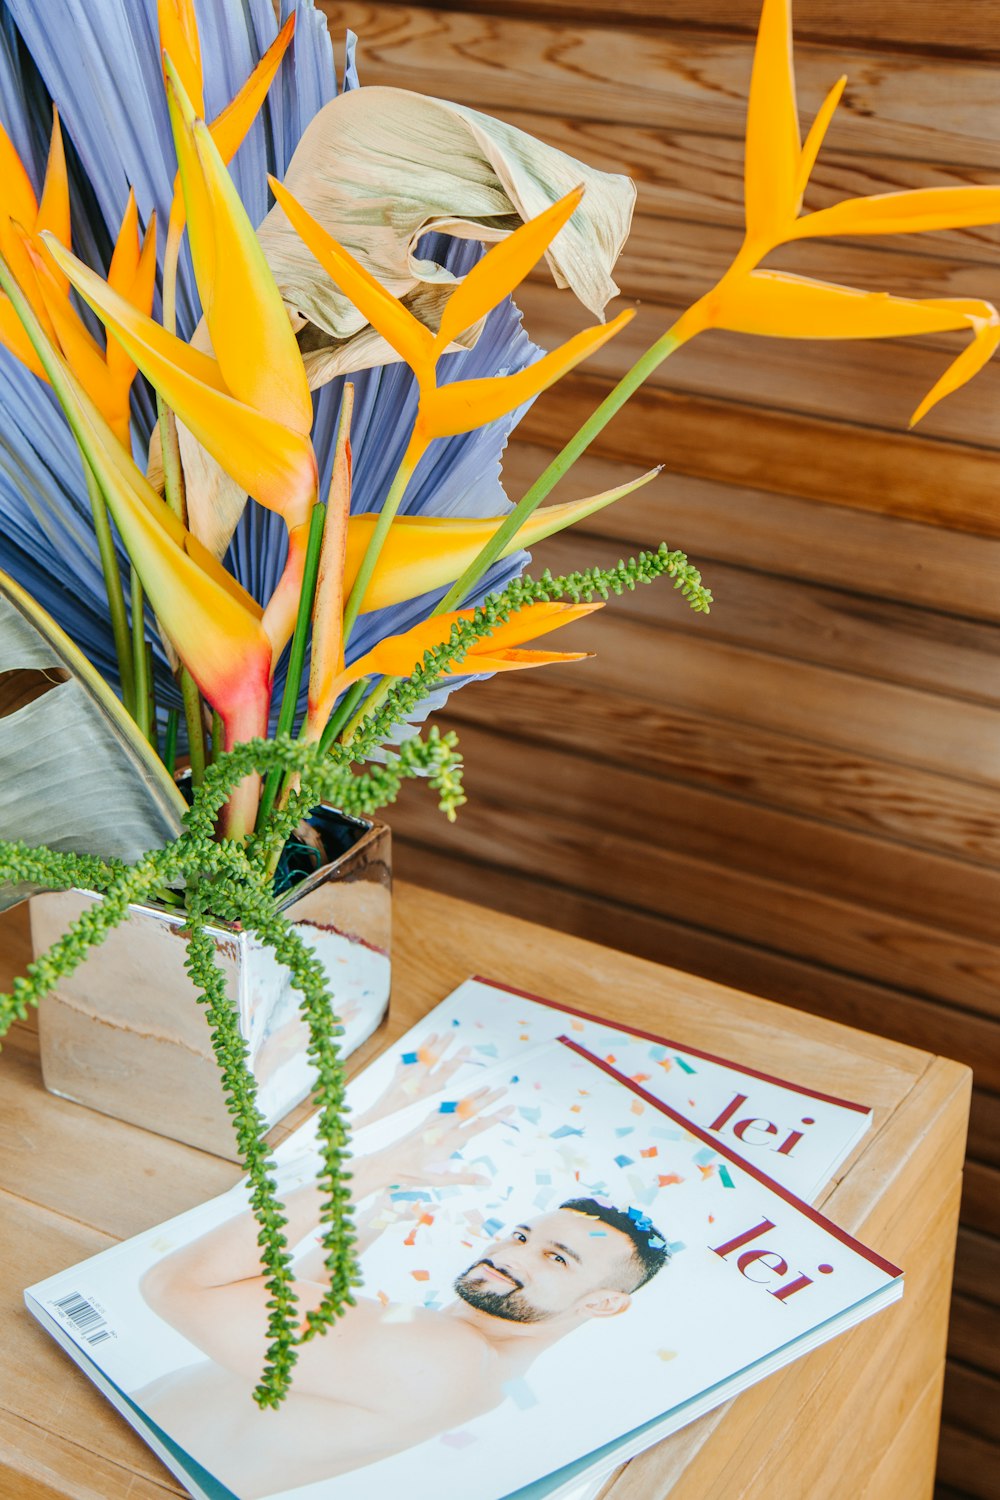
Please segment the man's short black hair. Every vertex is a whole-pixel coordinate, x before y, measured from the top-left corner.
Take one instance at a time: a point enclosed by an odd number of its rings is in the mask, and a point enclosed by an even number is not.
[[[627,1212],[592,1198],[576,1198],[560,1203],[560,1209],[571,1211],[594,1218],[623,1234],[631,1241],[639,1278],[630,1290],[636,1290],[647,1283],[669,1261],[671,1253],[665,1236],[656,1229],[646,1215]]]

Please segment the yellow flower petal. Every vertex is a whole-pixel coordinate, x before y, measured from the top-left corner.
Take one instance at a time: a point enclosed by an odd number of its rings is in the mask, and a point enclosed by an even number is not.
[[[22,323],[5,294],[0,296],[0,343],[36,376],[46,381],[48,377],[25,331]]]
[[[305,372],[289,318],[250,221],[205,123],[193,117],[190,105],[180,92],[180,82],[168,59],[167,93],[179,161],[193,261],[214,351],[228,390],[239,400],[296,433],[307,436],[312,426],[312,403]]]
[[[462,433],[484,425],[511,411],[547,388],[616,335],[635,314],[628,308],[609,323],[584,330],[532,365],[512,375],[453,382],[422,393],[416,429],[429,439]]]
[[[271,653],[256,610],[245,606],[235,579],[224,585],[217,576],[222,567],[213,558],[207,571],[196,557],[197,544],[150,485],[104,421],[82,384],[51,342],[6,268],[0,266],[7,290],[62,405],[85,458],[94,473],[152,605],[170,640],[205,694],[228,723],[246,721],[248,704],[257,712],[269,693]]]
[[[296,18],[294,11],[288,18],[243,85],[231,101],[209,125],[211,135],[223,161],[228,164],[232,159],[261,108],[294,33]]]
[[[270,185],[277,201],[297,233],[329,275],[362,314],[422,380],[432,377],[434,340],[430,332],[308,213],[277,179],[269,176]]]
[[[117,291],[139,312],[146,316],[151,314],[155,289],[156,268],[156,213],[152,213],[140,247],[136,228],[127,209],[109,272],[108,284]],[[119,404],[128,410],[128,395],[137,367],[116,337],[107,337],[105,356],[112,384],[118,395]]]
[[[127,202],[118,233],[108,273],[108,285],[121,295],[126,296],[134,280],[138,264],[140,251],[138,212],[134,191],[130,188]]]
[[[815,236],[868,235],[924,232],[992,224],[1000,221],[1000,186],[974,186],[910,190],[846,200],[798,219],[786,238],[797,239]]]
[[[398,516],[390,528],[361,607],[365,612],[398,603],[452,582],[461,575],[503,523],[506,517],[472,518]],[[659,471],[655,469],[630,482],[594,496],[536,510],[519,529],[500,555],[505,558],[523,547],[529,547],[590,516],[649,482]],[[379,517],[365,513],[349,517],[344,574],[344,591],[349,593]]]
[[[38,209],[33,187],[18,154],[4,128],[0,123],[0,214],[0,218],[13,220],[28,228],[33,227]]]
[[[463,662],[449,667],[445,675],[475,675],[566,663],[593,657],[593,652],[570,652],[566,653],[537,651],[510,650],[490,655],[477,653]]]
[[[200,40],[192,0],[158,0],[157,8],[161,54],[166,53],[171,59],[182,80],[184,90],[198,115],[203,117],[205,110]]]
[[[544,211],[525,223],[490,249],[456,288],[446,303],[434,342],[436,354],[442,353],[452,341],[496,307],[525,278],[581,203],[584,189],[578,186]]]
[[[282,515],[289,527],[307,517],[316,494],[316,461],[308,437],[294,432],[232,397],[225,389],[217,363],[136,310],[87,267],[47,236],[44,242],[84,298],[197,439],[251,496]]]
[[[34,227],[36,232],[50,230],[67,248],[71,242],[70,207],[67,168],[58,109],[54,107],[51,138],[44,183]],[[63,285],[63,293],[68,292],[68,286]]]
[[[515,661],[513,648],[581,618],[601,608],[601,604],[576,605],[557,602],[541,602],[517,611],[507,622],[497,625],[492,634],[476,642],[461,662],[447,670],[466,675],[506,668],[484,665],[484,659],[499,660],[507,651],[512,653],[509,665],[534,665],[542,662]],[[426,652],[447,642],[456,623],[470,619],[474,611],[465,610],[429,617],[403,633],[385,639],[349,668],[349,681],[368,675],[407,676],[421,663]],[[564,654],[536,653],[546,659],[576,659]],[[533,653],[516,653],[526,657]]]
[[[52,323],[63,356],[108,423],[115,429],[114,413],[111,409],[108,371],[103,351],[83,323],[39,252],[35,251],[33,257],[36,282]],[[122,435],[116,428],[116,435],[121,441]]]
[[[911,427],[917,424],[938,401],[959,388],[976,374],[990,359],[1000,344],[1000,323],[995,313],[993,322],[980,324],[970,345],[964,349],[920,404],[909,421]]]
[[[829,91],[809,130],[801,152],[795,186],[794,211],[798,212],[801,206],[802,198],[830,123],[844,91],[848,76],[842,75]]]
[[[747,114],[744,180],[747,237],[774,240],[795,214],[800,155],[800,141],[793,62],[790,0],[764,0],[754,56]]]
[[[738,332],[784,338],[845,339],[897,337],[970,327],[969,313],[944,302],[913,300],[816,281],[782,272],[755,271],[721,284],[709,301],[712,326]]]

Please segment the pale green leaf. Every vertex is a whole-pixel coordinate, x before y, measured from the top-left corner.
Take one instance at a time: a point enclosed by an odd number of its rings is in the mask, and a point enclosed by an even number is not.
[[[106,684],[54,621],[8,576],[0,572],[0,837],[70,852],[134,861],[150,849],[161,847],[179,834],[185,804],[168,773]],[[29,889],[0,881],[0,911],[31,893]]]

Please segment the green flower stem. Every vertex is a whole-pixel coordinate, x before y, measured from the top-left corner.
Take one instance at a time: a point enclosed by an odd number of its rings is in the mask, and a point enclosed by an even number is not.
[[[157,724],[157,703],[155,687],[155,679],[152,646],[148,638],[145,642],[145,664],[148,689],[147,695],[150,724],[149,739],[154,750],[159,755],[159,746]]]
[[[346,648],[384,543],[414,471],[427,446],[427,440],[414,432],[391,484],[360,566],[344,610],[342,648]]]
[[[173,775],[176,767],[179,715],[179,709],[172,708],[168,711],[163,758],[168,773]]]
[[[385,702],[393,686],[399,679],[391,677],[384,677],[373,690],[364,703],[358,707],[343,729],[342,742],[345,746],[349,746],[360,726],[369,715],[377,711]]]
[[[212,711],[210,750],[210,757],[213,762],[217,760],[222,753],[224,740],[224,728],[221,716],[217,710]]]
[[[101,562],[115,646],[124,706],[135,718],[135,681],[132,657],[132,647],[122,582],[106,503],[95,476],[81,451],[81,456]]]
[[[188,737],[188,751],[192,788],[198,788],[205,774],[206,764],[202,699],[196,683],[187,669],[181,667],[178,676]]]
[[[278,718],[277,734],[290,735],[293,729],[302,677],[309,628],[318,575],[326,513],[326,506],[316,503],[311,514],[296,622],[291,642],[285,682]],[[263,788],[256,825],[258,829],[266,826],[274,805],[282,774],[276,767],[269,772]]]
[[[433,613],[446,613],[460,607],[520,528],[614,416],[645,381],[683,341],[668,331],[649,348],[623,377],[532,485],[489,540],[436,607]]]
[[[326,726],[319,742],[323,749],[327,750],[351,718],[355,709],[363,697],[370,678],[364,677],[352,685],[345,693]]]
[[[135,686],[135,707],[134,716],[141,732],[149,740],[151,736],[150,698],[150,687],[147,669],[144,611],[144,592],[137,572],[134,566],[130,569],[131,593],[133,663]]]
[[[164,479],[164,500],[183,525],[187,524],[186,495],[178,440],[175,414],[157,391],[157,405]],[[193,787],[199,785],[205,769],[204,714],[200,693],[190,671],[180,662],[176,673],[181,692],[189,745],[189,757]],[[179,246],[179,238],[173,246],[173,269],[176,274],[176,256]],[[166,304],[167,263],[164,265],[164,309]],[[168,263],[170,259],[170,244],[168,240]]]

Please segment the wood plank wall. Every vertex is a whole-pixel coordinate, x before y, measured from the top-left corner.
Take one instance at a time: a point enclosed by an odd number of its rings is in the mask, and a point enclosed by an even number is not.
[[[712,335],[681,352],[597,444],[564,493],[586,494],[660,461],[669,471],[653,487],[536,554],[554,569],[613,559],[665,538],[695,558],[717,595],[710,618],[694,617],[662,590],[628,597],[575,633],[598,657],[540,680],[520,673],[457,695],[447,721],[462,732],[472,802],[451,829],[420,795],[407,795],[394,816],[399,871],[408,877],[967,1061],[978,1076],[958,1259],[940,1466],[941,1495],[1000,1497],[1000,656],[1000,367],[995,365],[910,435],[906,419],[958,346],[950,337],[876,344],[795,344]],[[639,350],[719,273],[737,247],[741,214],[741,142],[755,0],[617,0],[612,16],[594,0],[456,0],[445,8],[327,0],[332,30],[356,29],[363,81],[408,87],[481,107],[598,166],[631,173],[640,188],[635,230],[619,267],[624,297],[642,304],[631,330],[536,405],[507,459],[506,486],[515,498]],[[840,72],[849,73],[847,94],[815,173],[809,208],[858,192],[1000,179],[1000,40],[995,7],[978,0],[797,0],[799,102],[807,119]],[[785,269],[915,295],[1000,297],[1000,235],[994,228],[888,242],[803,243],[780,257]],[[580,307],[539,278],[520,297],[530,332],[548,347],[588,321]]]

